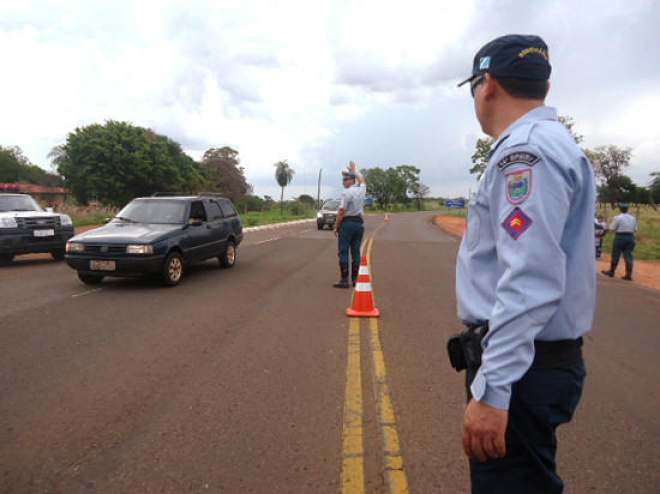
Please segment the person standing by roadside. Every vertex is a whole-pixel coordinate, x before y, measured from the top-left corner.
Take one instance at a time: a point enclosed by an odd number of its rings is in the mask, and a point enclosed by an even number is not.
[[[348,276],[349,258],[349,250],[351,259],[351,279],[354,287],[356,283],[360,265],[360,248],[364,231],[363,222],[363,211],[366,192],[366,182],[359,172],[355,163],[351,160],[348,171],[342,171],[342,183],[345,190],[342,196],[335,225],[334,232],[338,239],[338,253],[341,279],[332,285],[337,288],[349,288]]]
[[[602,274],[613,277],[617,268],[621,254],[623,255],[625,266],[625,275],[621,278],[632,282],[633,264],[633,251],[636,245],[635,234],[637,230],[637,222],[636,218],[628,213],[629,207],[627,204],[620,204],[619,208],[621,213],[615,217],[609,229],[615,232],[615,236],[613,243],[610,269],[602,271]]]
[[[469,458],[472,494],[563,493],[563,482],[556,470],[556,427],[571,420],[581,396],[586,370],[582,355],[582,336],[591,330],[595,310],[596,276],[594,257],[595,180],[591,164],[557,116],[556,110],[545,105],[551,70],[546,42],[537,36],[507,35],[485,44],[474,57],[472,75],[458,86],[470,83],[477,118],[484,132],[496,139],[490,151],[488,163],[474,199],[470,201],[467,224],[457,260],[456,287],[459,317],[468,329],[448,342],[452,364],[456,369],[467,368],[468,403],[463,422],[463,450]],[[465,366],[456,365],[453,341],[459,341]]]
[[[599,214],[595,220],[594,226],[595,228],[595,253],[596,259],[600,259],[602,251],[603,239],[606,234],[608,230],[607,225],[605,218],[602,214]]]

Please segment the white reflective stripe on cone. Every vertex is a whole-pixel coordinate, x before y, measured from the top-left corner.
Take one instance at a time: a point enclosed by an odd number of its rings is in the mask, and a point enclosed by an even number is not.
[[[360,265],[359,271],[358,274],[361,275],[365,275],[369,274],[369,270],[367,265]]]
[[[371,284],[370,282],[364,283],[357,282],[355,290],[359,292],[371,292],[372,290]]]

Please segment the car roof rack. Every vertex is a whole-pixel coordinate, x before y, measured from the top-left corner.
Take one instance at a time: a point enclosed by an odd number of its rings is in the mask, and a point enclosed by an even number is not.
[[[150,196],[153,197],[166,197],[181,196],[185,196],[190,195],[182,192],[170,192],[164,191],[166,192],[155,192]]]
[[[225,198],[225,197],[222,193],[214,192],[198,192],[197,195],[200,196],[216,197],[221,198]]]

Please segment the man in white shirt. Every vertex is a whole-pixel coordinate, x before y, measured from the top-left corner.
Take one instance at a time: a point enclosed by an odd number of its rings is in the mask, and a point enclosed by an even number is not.
[[[609,271],[602,271],[603,274],[608,276],[613,277],[617,268],[621,254],[623,254],[625,266],[625,274],[622,279],[632,282],[633,262],[633,251],[636,245],[635,236],[637,229],[637,223],[636,218],[628,213],[629,207],[627,204],[620,204],[621,214],[615,217],[609,229],[616,233],[613,243],[611,265]]]

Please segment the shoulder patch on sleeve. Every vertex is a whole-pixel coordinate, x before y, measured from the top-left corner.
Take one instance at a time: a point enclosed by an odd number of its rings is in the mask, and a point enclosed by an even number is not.
[[[518,163],[525,164],[531,166],[535,165],[541,159],[536,155],[527,151],[520,151],[518,152],[514,152],[509,154],[498,161],[497,166],[498,170],[503,170],[512,164]]]
[[[532,168],[525,168],[525,169],[514,171],[506,174],[506,189],[508,201],[512,204],[521,204],[530,196],[532,188]]]
[[[530,227],[533,222],[531,218],[520,208],[516,206],[502,223],[501,225],[510,236],[515,240],[516,240]]]

